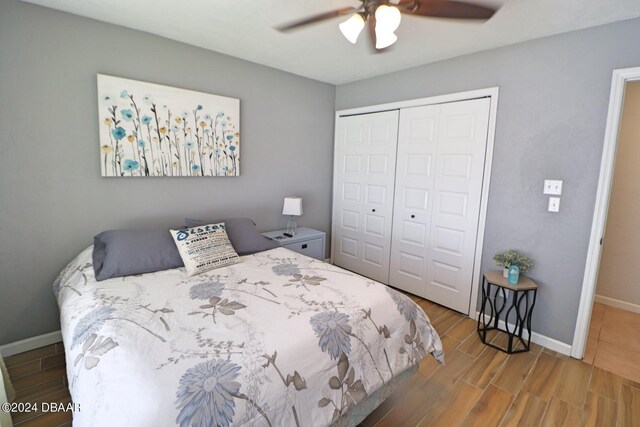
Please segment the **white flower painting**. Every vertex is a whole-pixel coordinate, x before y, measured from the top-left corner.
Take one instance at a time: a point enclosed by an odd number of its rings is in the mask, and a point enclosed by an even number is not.
[[[100,158],[102,177],[187,176],[239,176],[240,146],[239,121],[239,99],[232,98],[98,74],[99,130]]]

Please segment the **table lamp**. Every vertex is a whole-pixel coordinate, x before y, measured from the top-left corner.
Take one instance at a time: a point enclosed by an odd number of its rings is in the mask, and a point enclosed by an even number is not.
[[[293,196],[291,197],[285,197],[284,202],[283,210],[282,214],[291,216],[287,224],[286,232],[292,236],[296,234],[297,226],[294,216],[301,216],[303,212],[302,207],[302,198]]]

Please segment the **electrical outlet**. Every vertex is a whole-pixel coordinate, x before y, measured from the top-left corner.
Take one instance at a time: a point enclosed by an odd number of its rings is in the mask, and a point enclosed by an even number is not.
[[[560,206],[560,198],[558,197],[551,197],[549,198],[548,211],[551,212],[559,212]]]
[[[546,180],[545,179],[544,184],[543,194],[552,195],[561,195],[562,193],[562,185],[563,181],[561,180]]]

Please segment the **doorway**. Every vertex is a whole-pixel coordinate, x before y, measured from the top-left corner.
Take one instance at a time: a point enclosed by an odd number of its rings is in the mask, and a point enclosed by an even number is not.
[[[604,239],[594,302],[585,352],[584,361],[605,370],[636,381],[640,381],[640,337],[637,333],[640,327],[640,265],[637,261],[637,255],[640,251],[640,153],[640,81],[626,83],[621,122],[618,137],[618,145]]]
[[[640,67],[614,71],[609,110],[601,170],[582,294],[571,355],[606,370],[640,382],[640,342],[636,332],[640,326],[640,269],[635,258],[640,250],[640,205],[640,144]]]

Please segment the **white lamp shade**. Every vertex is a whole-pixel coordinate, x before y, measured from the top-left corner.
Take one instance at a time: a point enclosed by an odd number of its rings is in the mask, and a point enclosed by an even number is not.
[[[375,31],[376,35],[376,49],[383,49],[393,44],[397,41],[397,36],[393,33],[399,26],[401,19],[401,13],[396,7],[384,5],[380,5],[375,11],[376,23]]]
[[[401,13],[397,8],[393,6],[382,5],[377,8],[375,12],[376,24],[376,33],[378,30],[391,33],[395,31],[399,27],[401,20]]]
[[[303,214],[302,205],[302,198],[296,197],[286,197],[284,200],[283,212],[281,213],[284,215],[290,215],[299,216]]]
[[[376,30],[376,49],[383,49],[391,45],[397,41],[397,36],[392,32],[385,32]]]
[[[355,45],[358,37],[365,25],[365,23],[362,17],[359,13],[356,13],[347,20],[339,24],[339,28],[342,33],[348,41]]]

